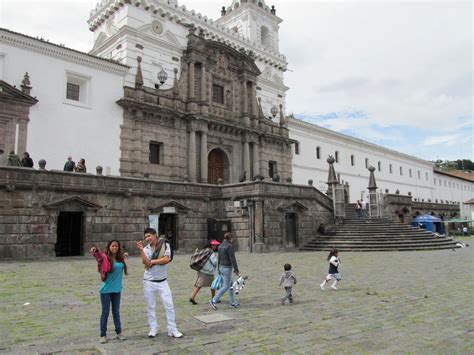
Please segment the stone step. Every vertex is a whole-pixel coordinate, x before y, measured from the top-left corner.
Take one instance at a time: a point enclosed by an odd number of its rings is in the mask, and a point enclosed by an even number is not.
[[[453,246],[445,246],[441,245],[441,246],[426,247],[422,247],[400,248],[395,247],[377,248],[363,248],[359,247],[355,248],[351,247],[338,247],[338,250],[344,252],[380,252],[387,251],[385,252],[400,251],[419,251],[438,250],[453,249],[457,247]],[[303,247],[299,249],[302,251],[329,251],[333,248],[328,247],[312,248]]]

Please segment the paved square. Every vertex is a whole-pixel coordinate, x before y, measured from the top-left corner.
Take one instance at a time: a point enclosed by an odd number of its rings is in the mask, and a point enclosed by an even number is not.
[[[129,275],[124,278],[121,312],[123,330],[129,339],[123,342],[114,339],[103,345],[98,343],[100,307],[98,292],[100,280],[93,257],[54,259],[43,261],[0,262],[0,352],[17,353],[71,352],[80,351],[91,353],[189,353],[377,353],[466,354],[474,352],[474,247],[456,250],[412,252],[341,253],[341,280],[338,291],[318,289],[327,271],[326,252],[254,254],[236,253],[242,273],[249,276],[246,288],[236,297],[242,305],[238,310],[228,308],[225,296],[217,312],[210,309],[207,303],[210,295],[209,289],[203,289],[197,296],[198,305],[189,304],[189,298],[197,274],[188,267],[189,255],[176,255],[170,267],[170,284],[173,294],[179,330],[186,335],[181,339],[168,338],[161,303],[156,304],[161,332],[153,339],[147,339],[146,308],[142,288],[142,266],[137,256],[129,259]],[[295,304],[282,306],[279,299],[285,292],[277,285],[285,262],[291,263],[298,279],[294,292]],[[207,324],[197,320],[195,316],[223,314],[235,320]],[[113,321],[109,317],[109,334],[113,337]]]

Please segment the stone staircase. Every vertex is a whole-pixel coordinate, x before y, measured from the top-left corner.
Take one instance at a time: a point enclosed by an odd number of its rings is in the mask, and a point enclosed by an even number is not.
[[[356,219],[355,204],[350,204],[346,206],[346,217],[340,225],[335,226],[335,235],[319,235],[315,237],[299,249],[309,251],[328,251],[333,248],[343,251],[400,251],[446,249],[457,248],[456,243],[451,237],[439,237],[428,231],[412,227],[408,225],[385,218],[376,218],[372,219],[366,218]]]

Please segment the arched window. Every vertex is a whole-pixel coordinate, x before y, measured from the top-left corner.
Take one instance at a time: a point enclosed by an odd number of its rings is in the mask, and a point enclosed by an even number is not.
[[[265,26],[262,26],[261,29],[261,44],[266,47],[269,48],[271,48],[271,38],[269,29]]]

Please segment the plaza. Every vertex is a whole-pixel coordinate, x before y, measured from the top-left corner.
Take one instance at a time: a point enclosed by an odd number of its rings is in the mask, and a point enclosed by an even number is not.
[[[327,271],[326,252],[252,254],[238,251],[237,258],[241,272],[249,277],[246,287],[237,297],[241,305],[241,309],[229,309],[224,298],[217,311],[211,310],[208,304],[210,289],[202,289],[197,298],[198,305],[192,305],[188,300],[197,274],[189,268],[189,254],[176,255],[169,267],[169,282],[173,295],[178,327],[185,336],[180,339],[167,338],[163,306],[158,300],[157,311],[160,330],[156,339],[147,338],[146,308],[141,282],[143,269],[139,258],[133,256],[128,259],[129,273],[124,279],[121,308],[122,327],[128,339],[124,342],[112,339],[106,344],[99,344],[99,327],[100,305],[98,291],[100,279],[93,257],[79,257],[21,261],[1,261],[0,266],[0,353],[76,353],[99,354],[131,353],[135,354],[172,353],[361,353],[469,354],[474,351],[473,293],[474,279],[473,247],[463,249],[415,252],[341,253],[341,280],[338,291],[318,289]],[[294,290],[295,304],[281,306],[280,299],[284,292],[277,284],[286,262],[291,263],[298,279]],[[221,315],[234,319],[215,323],[205,323],[194,318],[207,315]],[[113,337],[113,321],[109,317],[109,337]]]

